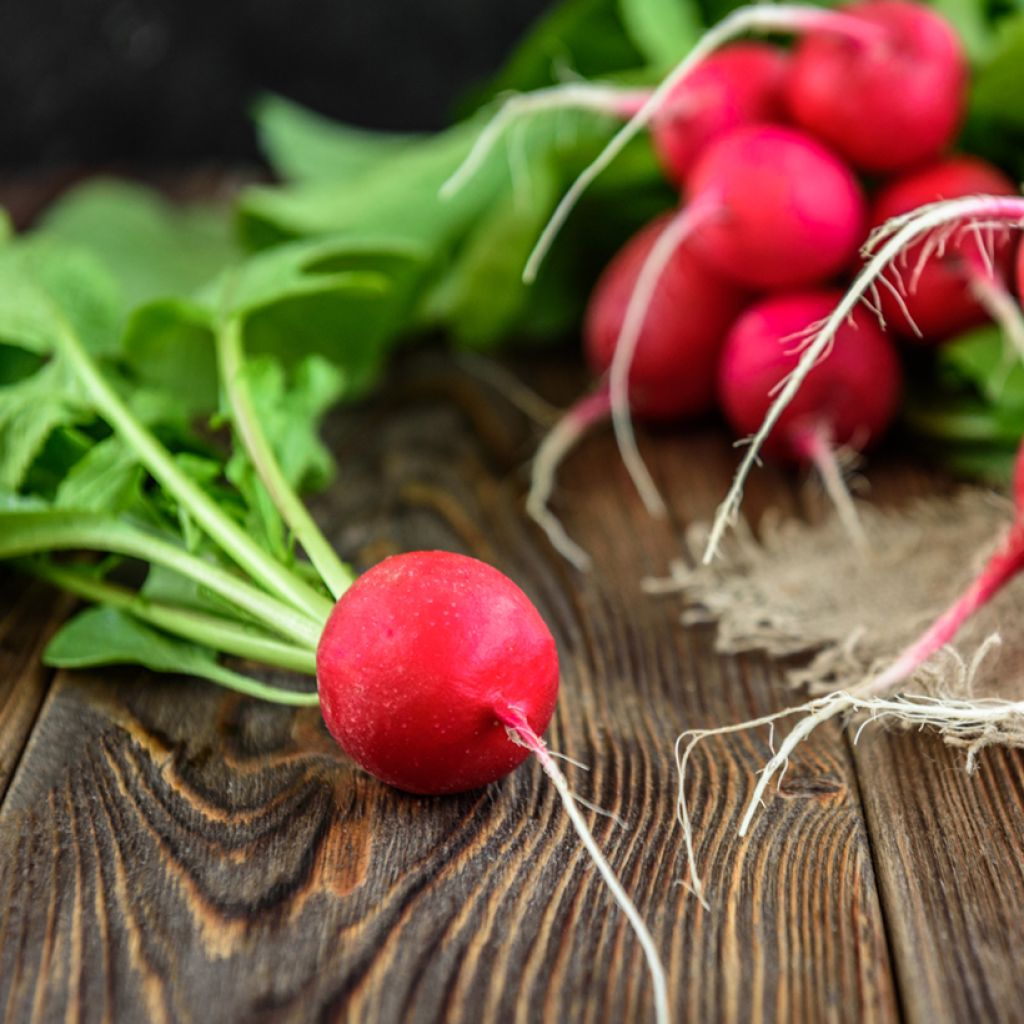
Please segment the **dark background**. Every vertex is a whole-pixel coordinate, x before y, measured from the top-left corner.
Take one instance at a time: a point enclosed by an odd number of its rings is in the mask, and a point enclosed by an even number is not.
[[[262,90],[274,90],[335,117],[361,125],[394,129],[430,129],[444,124],[460,94],[495,70],[520,35],[551,0],[126,0],[0,0],[0,166],[11,171],[113,162],[163,166],[206,160],[238,161],[257,156],[246,112],[250,100]]]

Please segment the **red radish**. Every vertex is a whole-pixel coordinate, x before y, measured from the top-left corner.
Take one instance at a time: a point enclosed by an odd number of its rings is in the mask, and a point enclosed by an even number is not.
[[[702,261],[693,251],[692,244],[684,242],[673,250],[646,310],[629,373],[629,406],[643,419],[671,419],[700,416],[713,408],[715,375],[721,345],[728,328],[745,301],[744,292]],[[584,346],[589,367],[598,376],[610,368],[639,274],[656,241],[673,217],[665,214],[635,233],[606,267],[589,300],[584,325]]]
[[[719,507],[709,535],[703,558],[705,565],[712,560],[723,535],[738,511],[747,477],[756,463],[762,447],[816,365],[826,354],[844,323],[860,304],[873,300],[874,309],[879,305],[878,284],[892,264],[911,246],[938,232],[948,232],[950,226],[978,224],[993,230],[1007,230],[1024,227],[1024,197],[982,195],[939,201],[894,219],[873,233],[865,247],[867,262],[824,323],[809,336],[791,372],[771,402],[741,461],[727,495]]]
[[[851,262],[863,237],[866,217],[864,197],[853,173],[828,149],[802,132],[779,126],[751,126],[738,129],[706,149],[693,170],[688,188],[691,199],[704,198],[721,206],[721,216],[708,218],[695,233],[694,246],[713,266],[743,285],[754,288],[793,288],[826,280]]]
[[[1003,289],[1010,278],[1016,240],[1003,233],[987,239],[981,234],[964,231],[945,240],[932,252],[923,243],[909,247],[901,258],[901,272],[895,286],[901,292],[898,296],[887,289],[880,292],[881,308],[888,323],[903,335],[914,335],[927,342],[940,341],[991,318],[993,289]],[[993,165],[973,156],[954,156],[911,173],[886,185],[875,199],[871,220],[876,227],[892,218],[938,200],[978,194],[1013,195],[1017,191],[1011,180]]]
[[[666,173],[673,182],[682,185],[696,160],[707,145],[743,124],[786,120],[784,92],[789,62],[788,54],[772,45],[750,42],[727,46],[698,66],[667,95],[651,122],[652,142]]]
[[[330,732],[351,757],[374,776],[398,788],[414,793],[443,794],[478,788],[508,773],[529,755],[526,748],[511,741],[507,733],[513,711],[520,713],[534,735],[543,734],[555,708],[558,685],[558,660],[553,637],[527,596],[502,573],[480,561],[456,554],[430,550],[387,558],[364,574],[342,595],[325,626],[317,651],[317,674],[322,714]]]
[[[656,1019],[661,1024],[669,1022],[667,983],[653,938],[594,839],[560,770],[541,737],[555,709],[559,669],[554,639],[525,593],[499,571],[471,557],[439,551],[423,551],[390,557],[362,575],[339,599],[325,626],[317,651],[317,676],[321,710],[328,729],[341,746],[368,772],[396,787],[413,793],[444,794],[478,788],[505,775],[533,753],[552,782],[580,839],[641,944],[654,982]]]
[[[856,539],[862,536],[834,459],[836,446],[853,446],[861,450],[875,441],[889,426],[898,408],[901,386],[900,367],[891,343],[869,316],[859,310],[839,329],[829,353],[809,372],[803,388],[776,423],[764,444],[764,451],[779,459],[813,463],[819,471],[848,529]],[[776,388],[800,361],[799,340],[829,315],[842,295],[837,291],[817,291],[779,295],[759,302],[740,317],[726,339],[719,368],[718,387],[721,409],[737,434],[746,437],[761,424]]]
[[[967,65],[962,46],[953,28],[934,9],[909,0],[865,0],[842,8],[848,17],[862,19],[882,30],[876,41],[866,44],[825,31],[808,33],[797,45],[788,85],[789,109],[796,122],[831,145],[855,165],[870,171],[892,172],[934,158],[953,142],[966,102]]]
[[[686,243],[687,236],[705,213],[698,203],[676,214],[663,216],[637,233],[610,263],[592,294],[585,322],[585,348],[594,372],[608,372],[608,383],[575,404],[540,446],[534,464],[526,509],[561,554],[580,569],[589,568],[589,557],[568,535],[547,506],[558,464],[593,424],[611,414],[623,459],[650,514],[663,513],[660,496],[639,455],[629,416],[631,408],[650,420],[699,416],[713,407],[715,366],[725,332],[745,300],[742,290],[705,266]]]

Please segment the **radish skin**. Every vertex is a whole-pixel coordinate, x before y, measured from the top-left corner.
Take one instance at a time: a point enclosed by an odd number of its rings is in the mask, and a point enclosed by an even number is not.
[[[891,172],[905,169],[938,156],[953,141],[966,103],[967,65],[962,46],[952,26],[927,5],[909,0],[863,0],[840,9],[847,16],[880,29],[878,43],[864,48],[835,33],[812,31],[801,38],[796,47],[788,87],[789,110],[794,121],[834,148],[857,167],[874,172]]]

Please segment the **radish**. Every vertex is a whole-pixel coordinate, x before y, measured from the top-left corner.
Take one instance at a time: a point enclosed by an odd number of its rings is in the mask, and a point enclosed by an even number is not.
[[[797,4],[755,4],[736,9],[705,34],[694,48],[665,78],[634,114],[576,179],[558,204],[529,256],[522,275],[525,283],[533,282],[550,247],[575,205],[589,186],[641,130],[653,121],[682,81],[692,74],[720,48],[748,31],[781,32],[803,32],[816,30],[849,39],[856,47],[867,48],[878,45],[887,30],[869,21],[845,13]]]
[[[980,230],[940,242],[933,253],[923,243],[909,247],[901,257],[901,267],[906,269],[898,295],[886,289],[880,293],[882,311],[889,324],[903,335],[913,335],[926,342],[940,341],[989,319],[1002,320],[1006,301],[1006,283],[1011,277],[1015,241],[1006,235],[985,237]],[[1014,195],[1016,190],[1011,180],[996,167],[976,157],[956,155],[892,181],[875,198],[871,220],[876,227],[895,217],[934,201],[976,194]]]
[[[860,543],[864,536],[835,460],[835,450],[839,445],[865,449],[887,429],[899,407],[901,370],[892,345],[875,323],[860,310],[838,330],[829,353],[810,371],[802,391],[780,417],[764,443],[764,451],[778,459],[811,463],[817,468],[849,534]],[[740,317],[726,338],[718,371],[718,392],[722,411],[735,431],[743,437],[759,426],[770,403],[772,393],[800,360],[797,340],[828,316],[841,296],[839,291],[815,291],[778,295],[759,302]]]
[[[867,45],[828,31],[813,31],[802,38],[795,49],[788,89],[789,108],[794,121],[822,139],[860,168],[881,173],[902,170],[937,156],[953,141],[966,103],[967,65],[960,41],[952,27],[930,7],[907,0],[863,0],[843,8],[844,14],[880,28],[878,39]]]
[[[779,122],[786,119],[784,93],[789,63],[789,55],[774,46],[749,41],[726,47],[699,65],[668,94],[651,121],[651,135],[655,150],[670,180],[682,186],[699,155],[711,143],[741,125],[760,122]]]
[[[877,311],[880,305],[879,283],[895,289],[883,276],[910,246],[933,237],[948,237],[951,231],[972,231],[981,226],[998,233],[1024,227],[1024,198],[1017,196],[993,196],[983,195],[938,201],[893,219],[874,232],[864,250],[868,261],[826,320],[808,340],[796,363],[767,410],[738,468],[730,489],[717,511],[703,556],[705,564],[711,561],[725,531],[737,513],[746,480],[766,440],[819,360],[825,355],[843,324],[862,301]]]
[[[94,550],[163,566],[223,599],[223,613],[159,601],[93,574],[42,562],[39,574],[82,596],[161,629],[180,644],[160,647],[159,668],[201,676],[238,692],[284,704],[319,705],[329,731],[358,764],[383,781],[414,793],[448,794],[482,786],[501,777],[533,753],[553,785],[588,854],[637,937],[651,973],[657,1022],[669,1022],[667,980],[652,936],[593,837],[566,780],[541,736],[555,708],[559,669],[554,640],[534,606],[514,583],[495,569],[465,556],[432,551],[389,558],[356,580],[331,547],[290,484],[263,429],[251,392],[243,344],[244,322],[230,315],[219,325],[214,341],[232,434],[276,510],[310,560],[302,570],[280,559],[251,537],[214,494],[199,486],[108,380],[82,340],[73,321],[54,315],[51,338],[56,353],[80,386],[83,406],[94,409],[205,541],[202,557],[125,518],[49,507],[41,502],[6,511],[0,537],[0,558],[35,559],[62,550]],[[217,653],[235,654],[261,663],[306,671],[314,652],[317,694],[268,685],[217,661]]]
[[[790,56],[775,46],[757,43],[738,43],[710,56],[666,96],[651,122],[652,143],[668,178],[681,186],[698,154],[708,143],[742,124],[786,119],[785,81]],[[621,120],[632,119],[654,92],[650,89],[620,88],[599,83],[571,82],[509,97],[480,133],[466,158],[441,188],[441,196],[448,199],[476,174],[497,143],[514,124],[529,116],[563,110],[587,110]]]
[[[629,409],[648,420],[693,418],[713,408],[715,371],[722,339],[746,299],[743,290],[704,264],[685,240],[696,224],[693,208],[658,218],[631,238],[606,268],[592,294],[585,317],[584,340],[588,362],[596,374],[608,373],[608,380],[575,404],[541,444],[534,463],[526,511],[545,531],[554,547],[579,569],[589,568],[589,556],[570,538],[547,506],[558,464],[593,424],[619,411],[615,426],[623,458],[650,513],[663,512],[660,496],[638,453],[629,418]]]
[[[694,235],[695,247],[712,265],[741,284],[753,288],[792,288],[828,279],[851,262],[863,237],[866,215],[864,198],[856,178],[841,160],[813,138],[791,128],[761,125],[740,128],[708,147],[694,168],[687,188],[691,199],[719,205],[720,215],[707,218]]]
[[[405,791],[424,794],[452,793],[481,787],[508,773],[528,756],[527,748],[509,738],[507,728],[535,739],[545,730],[554,711],[558,687],[558,660],[554,641],[541,616],[520,589],[496,569],[466,556],[436,550],[392,556],[362,575],[339,600],[325,625],[317,650],[317,674],[321,711],[329,731],[354,760],[376,777]]]

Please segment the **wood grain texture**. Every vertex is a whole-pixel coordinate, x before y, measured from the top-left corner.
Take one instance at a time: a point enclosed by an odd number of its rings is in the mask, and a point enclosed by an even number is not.
[[[639,948],[589,865],[540,770],[530,763],[485,791],[449,799],[412,798],[389,790],[355,769],[329,741],[315,711],[265,707],[195,682],[127,670],[59,675],[0,813],[0,1019],[110,1021],[627,1021],[650,1019],[650,988]],[[733,453],[718,434],[655,438],[646,448],[672,503],[674,522],[647,520],[604,433],[587,442],[564,472],[559,502],[568,526],[594,555],[599,571],[582,578],[556,558],[522,517],[523,465],[537,439],[491,390],[428,359],[408,362],[382,400],[334,421],[330,439],[341,467],[338,484],[315,508],[339,550],[363,566],[394,550],[433,546],[462,550],[493,561],[525,587],[557,635],[564,687],[549,742],[593,769],[570,772],[578,793],[625,819],[593,818],[594,832],[651,926],[669,967],[676,1018],[691,1021],[886,1021],[898,1019],[898,1002],[852,759],[838,732],[822,730],[801,752],[749,839],[737,840],[734,827],[769,747],[764,734],[738,736],[708,746],[695,761],[691,795],[710,910],[685,890],[682,840],[673,820],[675,777],[670,748],[679,730],[761,714],[789,700],[777,671],[761,658],[719,659],[708,629],[683,631],[676,600],[643,597],[638,582],[678,555],[681,522],[710,514],[729,472]],[[758,500],[793,504],[783,481],[759,477]],[[569,397],[556,377],[554,398]]]
[[[964,752],[947,747],[934,735],[866,730],[853,750],[868,820],[905,1016],[913,1024],[932,1024],[936,1021],[1020,1021],[1024,1013],[1024,869],[1024,751],[986,750],[980,754],[977,772],[966,774]],[[897,504],[911,497],[951,487],[948,480],[921,469],[909,470],[905,461],[881,460],[871,475],[873,500]]]

